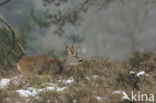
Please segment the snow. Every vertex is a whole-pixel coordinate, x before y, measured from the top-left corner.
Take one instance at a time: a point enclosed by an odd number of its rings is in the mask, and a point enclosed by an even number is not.
[[[145,73],[145,71],[141,71],[137,73],[136,76],[139,77],[143,75],[147,76],[148,78],[149,74]],[[134,71],[130,71],[130,74],[135,74],[135,72]]]
[[[103,97],[96,96],[94,97],[98,100],[101,100],[102,98]]]
[[[113,91],[112,94],[120,94],[124,91],[120,90],[115,90],[117,91]]]
[[[52,83],[45,83],[46,87],[38,89],[32,87],[28,87],[25,89],[22,88],[15,91],[18,93],[19,93],[20,96],[23,97],[36,96],[38,93],[48,91],[55,91],[60,92],[65,90],[66,89],[68,88],[66,86],[62,87],[58,87],[56,84]],[[16,76],[14,77],[10,78],[12,79],[6,78],[4,78],[0,80],[0,88],[5,88],[10,84],[11,80],[13,84],[14,82],[15,86],[17,83],[17,86],[20,82],[21,76]],[[74,81],[73,77],[68,78],[70,79],[64,80],[60,80],[62,81],[66,84],[69,84],[74,82]]]
[[[89,80],[91,79],[87,76],[84,77],[88,80]]]
[[[145,74],[145,71],[142,71],[136,74],[138,75],[136,76],[140,77],[140,76]]]
[[[34,96],[39,92],[32,90],[33,91],[27,90],[19,89],[21,90],[16,90],[16,92],[18,92],[21,97],[25,97]]]
[[[8,78],[4,78],[0,80],[0,88],[5,88],[10,84],[11,80],[13,84],[17,85],[21,82],[18,81],[23,77],[20,75],[18,76],[13,77],[10,79]]]
[[[52,91],[56,90],[58,92],[64,91],[64,90],[68,88],[66,87],[59,88],[53,87],[47,87],[39,89],[34,89],[36,88],[29,87],[29,88],[25,90],[23,89],[16,90],[16,92],[18,92],[21,97],[27,97],[32,96],[36,96],[39,92]]]
[[[57,91],[60,92],[65,90],[66,88],[67,90],[67,87],[63,87],[61,88],[57,88]]]
[[[61,92],[69,88],[65,86],[63,87],[58,87],[57,84],[51,83],[45,83],[46,86],[43,88],[35,89],[37,88],[31,87],[21,88],[15,91],[22,97],[26,97],[25,98],[32,96],[36,96],[38,93],[42,92],[51,91]],[[22,76],[18,75],[20,76],[16,76],[9,79],[10,78],[2,78],[0,81],[0,88],[7,88],[7,87],[10,83],[11,82],[18,85],[21,82]],[[121,94],[123,95],[122,99],[129,99],[125,92],[121,90],[116,90],[111,93],[113,94]],[[70,84],[74,82],[74,78],[72,77],[68,78],[67,80],[63,79],[64,80],[59,80],[59,81],[64,83],[66,84]],[[150,76],[144,72],[146,71],[141,71],[137,73],[136,74],[136,76],[139,77],[142,75]],[[99,96],[95,96],[95,97],[97,100],[101,100],[103,98]],[[99,76],[98,75],[95,75],[91,78],[97,79],[95,78],[99,78]],[[134,71],[130,71],[130,74],[135,74],[135,73]],[[90,78],[86,76],[86,79],[90,80]],[[23,79],[22,82],[24,82]]]
[[[96,79],[100,77],[98,75],[94,75],[93,78]]]
[[[68,88],[66,87],[61,87],[63,88],[55,87],[45,87],[47,88],[39,89],[39,91],[47,91],[45,90],[50,91],[52,91],[57,90],[55,91],[60,92]]]
[[[10,82],[10,79],[6,78],[2,78],[4,79],[1,79],[0,84],[0,88],[4,88],[8,86]]]
[[[77,103],[77,100],[75,99],[74,98],[73,103]]]
[[[66,84],[70,84],[74,82],[73,76],[72,78],[71,76],[68,80],[64,80],[62,81]]]
[[[130,74],[135,74],[135,72],[134,71],[130,71]]]

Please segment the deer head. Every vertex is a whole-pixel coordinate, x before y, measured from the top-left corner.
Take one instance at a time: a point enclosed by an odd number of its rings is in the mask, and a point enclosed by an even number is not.
[[[66,63],[67,63],[72,66],[77,65],[81,63],[82,63],[82,59],[79,54],[78,49],[79,51],[79,47],[77,44],[75,48],[72,44],[71,47],[72,48],[67,48],[68,56],[67,54]]]

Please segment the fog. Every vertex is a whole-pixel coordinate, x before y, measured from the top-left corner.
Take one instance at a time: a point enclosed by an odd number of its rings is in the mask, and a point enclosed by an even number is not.
[[[136,50],[140,51],[147,50],[154,50],[156,42],[155,37],[156,39],[156,19],[155,21],[156,15],[156,3],[146,0],[125,0],[122,2],[116,1],[111,2],[109,6],[97,12],[98,5],[90,6],[87,12],[79,14],[84,19],[80,21],[80,25],[75,26],[71,25],[65,25],[64,27],[65,33],[62,35],[68,36],[72,34],[76,34],[83,38],[83,41],[79,43],[81,55],[88,57],[103,56],[110,57],[117,60],[123,60],[129,58],[131,52]],[[57,35],[52,34],[56,28],[56,25],[52,25],[48,28],[44,28],[34,27],[29,36],[27,42],[27,50],[29,54],[45,54],[50,51],[54,50],[60,53],[64,51],[66,47],[72,43],[64,37],[60,37]],[[31,18],[29,13],[31,8],[38,11],[37,15],[41,15],[46,10],[42,4],[42,0],[29,0],[26,2],[22,2],[25,0],[14,0],[9,3],[3,7],[2,12],[11,24],[16,27],[20,24],[19,20],[23,21],[26,17]],[[79,4],[84,1],[80,0],[68,0],[68,2],[58,7],[56,7],[53,5],[48,6],[50,12],[55,12],[59,9],[61,10],[65,8],[73,8],[79,5]],[[20,5],[22,3],[23,9],[18,10],[16,5]],[[6,7],[8,11],[9,10],[7,14],[4,14]],[[17,1],[15,6],[12,5]],[[20,19],[14,19],[18,17]],[[34,23],[29,23],[32,25]]]

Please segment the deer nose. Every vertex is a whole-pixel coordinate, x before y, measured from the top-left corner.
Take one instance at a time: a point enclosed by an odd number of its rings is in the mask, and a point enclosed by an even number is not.
[[[80,59],[79,62],[82,63],[82,59]]]

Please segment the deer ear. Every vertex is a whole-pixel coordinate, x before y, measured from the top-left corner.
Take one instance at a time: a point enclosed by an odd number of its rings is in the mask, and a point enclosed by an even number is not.
[[[79,52],[78,51],[79,49],[79,45],[76,45],[75,51]]]
[[[70,49],[68,47],[67,49],[68,55],[72,55],[72,53]]]
[[[71,44],[71,49],[74,50],[74,46],[75,45]]]

